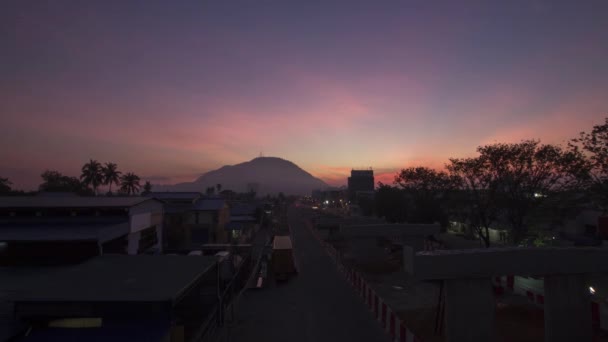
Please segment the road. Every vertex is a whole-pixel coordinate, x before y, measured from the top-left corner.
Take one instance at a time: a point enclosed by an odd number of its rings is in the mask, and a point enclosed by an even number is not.
[[[245,293],[239,304],[236,325],[231,329],[230,340],[235,342],[256,341],[379,341],[390,341],[358,295],[353,290],[309,231],[305,223],[303,212],[291,207],[287,213],[292,232],[295,253],[299,274],[283,284],[258,290],[250,290]]]

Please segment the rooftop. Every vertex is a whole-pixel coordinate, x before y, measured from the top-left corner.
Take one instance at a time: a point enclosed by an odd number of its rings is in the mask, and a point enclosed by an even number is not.
[[[233,216],[237,216],[254,215],[257,209],[257,205],[252,203],[235,203],[231,206],[230,210],[230,214]]]
[[[149,197],[107,197],[99,196],[95,197],[65,196],[0,196],[0,208],[89,208],[93,207],[106,208],[114,207],[118,208],[123,207],[130,207],[149,200],[155,200]]]
[[[4,224],[0,224],[0,241],[8,242],[11,241],[82,241],[86,240],[102,242],[109,241],[129,233],[129,222],[115,224],[71,223],[34,223],[20,224],[14,223]]]
[[[203,197],[202,193],[198,192],[152,192],[148,194],[147,193],[146,197],[150,197],[162,200],[190,200],[195,201],[193,200]]]
[[[123,255],[105,255],[90,259],[78,265],[62,267],[32,268],[22,268],[0,267],[0,294],[9,293],[12,300],[19,302],[35,302],[39,301],[50,302],[174,302],[194,283],[206,272],[210,270],[216,262],[215,257],[199,256]]]
[[[409,257],[413,262],[408,265],[407,269],[420,279],[429,280],[463,278],[476,278],[509,274],[529,276],[540,276],[558,274],[604,273],[608,271],[608,265],[605,261],[608,256],[608,249],[592,247],[537,247],[533,248],[519,247],[509,247],[505,248],[489,248],[454,250],[440,250],[416,253],[414,257]]]
[[[167,214],[183,213],[185,212],[194,210],[194,206],[193,203],[165,203],[164,206],[164,213]]]
[[[221,210],[226,204],[225,200],[224,199],[216,198],[212,198],[208,199],[203,199],[198,201],[194,206],[194,210],[205,211],[214,211]]]
[[[343,236],[350,237],[373,237],[382,236],[386,237],[393,236],[411,236],[426,237],[426,236],[440,233],[441,228],[439,224],[399,224],[385,223],[363,224],[358,224],[346,224],[340,226],[340,232]]]
[[[352,169],[351,172],[351,176],[373,176],[373,170],[371,169]]]
[[[115,342],[128,341],[165,341],[164,337],[168,334],[169,326],[169,322],[157,319],[156,320],[147,318],[137,320],[137,318],[130,320],[127,325],[123,322],[104,319],[102,327],[93,328],[58,328],[32,329],[24,340],[28,342],[58,342],[73,341],[104,342],[111,341]]]

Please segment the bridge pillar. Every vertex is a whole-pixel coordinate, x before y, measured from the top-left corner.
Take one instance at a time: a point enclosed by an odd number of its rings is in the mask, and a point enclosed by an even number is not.
[[[592,341],[592,333],[591,308],[589,290],[585,283],[585,278],[584,274],[573,274],[569,275],[549,275],[544,277],[544,308],[545,330],[545,342],[578,341]]]
[[[481,342],[493,341],[495,337],[495,300],[490,278],[461,278],[459,279],[450,279],[444,280],[445,301],[445,329],[448,342],[460,341]]]

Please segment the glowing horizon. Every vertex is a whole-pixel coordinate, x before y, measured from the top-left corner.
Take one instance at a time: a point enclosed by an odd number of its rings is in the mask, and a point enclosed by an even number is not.
[[[472,1],[469,5],[417,3],[356,4],[340,2],[276,4],[185,1],[178,4],[154,2],[42,3],[17,1],[0,4],[2,55],[7,63],[0,63],[0,112],[3,118],[0,139],[0,177],[8,177],[17,189],[34,189],[40,182],[40,173],[51,168],[75,177],[90,158],[117,163],[122,172],[133,172],[158,185],[192,180],[206,171],[249,160],[260,154],[287,159],[333,186],[344,185],[351,168],[374,167],[377,181],[390,182],[400,168],[422,165],[440,167],[451,157],[473,156],[478,145],[538,138],[547,143],[562,143],[597,124],[608,114],[608,27],[605,22],[608,3],[600,1],[581,3]]]

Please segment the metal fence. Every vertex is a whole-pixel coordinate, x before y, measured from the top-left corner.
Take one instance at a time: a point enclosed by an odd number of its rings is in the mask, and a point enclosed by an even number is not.
[[[246,287],[252,271],[255,265],[251,253],[243,259],[234,275],[229,282],[223,284],[220,278],[219,267],[217,277],[217,297],[212,309],[207,318],[201,326],[198,332],[190,341],[195,342],[199,342],[216,341],[221,333],[223,328],[227,322],[235,320],[235,312],[234,305],[239,295]]]

